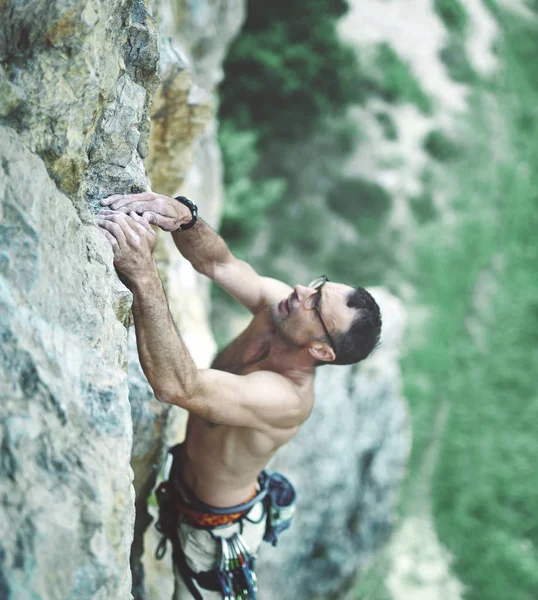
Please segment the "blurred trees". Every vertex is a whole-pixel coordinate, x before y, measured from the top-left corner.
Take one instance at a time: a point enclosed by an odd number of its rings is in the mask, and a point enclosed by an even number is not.
[[[309,138],[319,127],[321,121],[329,114],[342,112],[349,103],[359,99],[360,88],[357,84],[357,62],[354,51],[339,40],[336,31],[336,21],[347,11],[347,2],[340,0],[311,0],[303,2],[249,0],[247,11],[247,19],[242,32],[232,47],[225,63],[226,78],[221,88],[221,119],[233,121],[238,130],[256,129],[260,137],[260,146],[262,153],[267,144]]]
[[[285,276],[271,260],[264,264],[262,254],[272,254],[275,243],[282,252],[282,241],[286,240],[297,251],[311,252],[312,232],[320,228],[318,242],[322,248],[323,225],[327,212],[319,198],[340,174],[341,164],[353,147],[356,131],[346,123],[346,110],[351,104],[360,100],[359,67],[355,51],[341,42],[336,32],[336,21],[347,11],[347,1],[319,0],[296,2],[250,0],[244,29],[231,48],[225,64],[226,76],[220,90],[220,141],[223,152],[227,198],[222,227],[223,236],[233,244],[235,253],[249,252],[249,260],[269,274]],[[269,214],[272,228],[280,233],[276,236],[265,236],[265,252],[252,253],[253,239],[260,236],[262,220],[268,224]]]
[[[360,64],[357,52],[339,39],[336,24],[348,8],[346,1],[320,0],[295,2],[250,0],[244,30],[233,45],[225,64],[225,78],[221,87],[220,140],[223,151],[227,197],[221,232],[236,252],[266,274],[292,281],[306,280],[325,270],[333,280],[380,282],[387,264],[388,248],[379,226],[391,208],[391,198],[381,187],[354,178],[348,181],[344,170],[346,161],[360,141],[360,133],[348,114],[349,106],[364,104],[369,97],[391,98],[396,102],[412,102],[425,112],[432,110],[428,99],[404,62],[385,44],[381,45],[372,63],[367,66]],[[379,115],[388,136],[395,140],[398,134],[388,115]],[[343,258],[343,248],[346,256],[355,255],[353,269]]]
[[[434,414],[441,400],[452,406],[434,485],[435,518],[441,541],[448,546],[455,558],[453,569],[466,587],[465,600],[533,600],[538,597],[538,474],[536,467],[538,400],[535,375],[538,369],[538,281],[536,274],[538,247],[536,232],[538,225],[538,130],[536,60],[538,53],[538,23],[499,8],[490,0],[489,4],[500,25],[503,37],[497,48],[501,69],[490,81],[475,81],[469,118],[468,149],[458,149],[437,136],[425,141],[428,151],[444,163],[457,185],[451,200],[455,218],[450,227],[435,220],[423,228],[415,251],[417,267],[414,275],[407,273],[430,312],[424,345],[411,351],[404,364],[406,391],[412,405],[414,428],[413,473],[428,448]],[[503,142],[500,146],[498,123],[502,123]],[[444,0],[445,11],[450,3]]]

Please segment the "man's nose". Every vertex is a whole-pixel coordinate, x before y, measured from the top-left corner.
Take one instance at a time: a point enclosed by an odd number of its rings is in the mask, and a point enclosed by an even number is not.
[[[300,303],[301,303],[313,294],[315,291],[314,289],[303,286],[298,284],[294,288],[295,293]]]

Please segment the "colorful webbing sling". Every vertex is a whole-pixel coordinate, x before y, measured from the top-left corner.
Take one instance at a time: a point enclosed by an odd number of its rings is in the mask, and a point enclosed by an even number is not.
[[[248,513],[249,509],[244,510],[227,514],[220,515],[205,511],[200,510],[196,510],[180,499],[176,502],[176,508],[179,513],[186,517],[189,522],[196,527],[207,529],[215,528],[234,523],[240,519]],[[247,501],[247,505],[258,496],[258,490],[255,488],[252,494]],[[261,498],[256,501],[261,501]]]

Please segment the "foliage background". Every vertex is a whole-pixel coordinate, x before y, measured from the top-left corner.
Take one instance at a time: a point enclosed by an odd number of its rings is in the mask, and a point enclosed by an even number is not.
[[[487,80],[475,73],[465,53],[468,19],[464,4],[456,0],[435,0],[435,9],[450,35],[440,55],[453,79],[471,86],[468,114],[453,136],[437,129],[424,136],[423,147],[432,159],[422,176],[422,193],[409,199],[413,219],[400,229],[389,223],[394,198],[382,187],[370,179],[347,176],[344,165],[352,150],[363,142],[360,129],[349,117],[349,108],[377,97],[394,104],[411,104],[424,114],[434,114],[437,107],[390,45],[381,43],[366,61],[339,39],[335,23],[346,12],[346,2],[329,0],[266,3],[250,0],[245,28],[229,54],[222,90],[220,139],[225,160],[227,199],[222,231],[235,254],[248,259],[260,272],[294,282],[326,272],[335,280],[385,285],[408,301],[411,316],[417,304],[427,309],[428,319],[410,321],[409,345],[404,362],[405,392],[412,409],[414,445],[409,477],[401,506],[402,516],[410,509],[414,477],[432,440],[433,424],[440,406],[448,403],[449,414],[433,484],[433,503],[438,536],[454,555],[453,569],[464,585],[467,600],[530,600],[538,598],[538,473],[534,465],[537,449],[538,395],[535,375],[538,370],[538,243],[535,238],[538,224],[538,72],[538,19],[507,12],[491,0],[486,3],[502,30],[495,49],[500,68]],[[357,597],[381,599],[388,593],[381,582],[386,573],[382,567],[359,582]],[[450,219],[434,202],[434,190],[448,181]],[[388,140],[399,135],[388,111],[375,114]],[[216,289],[214,303],[219,314],[235,310]],[[221,317],[214,325],[221,344],[228,333]],[[415,290],[414,303],[402,291],[410,286]],[[505,135],[498,137],[498,118]]]

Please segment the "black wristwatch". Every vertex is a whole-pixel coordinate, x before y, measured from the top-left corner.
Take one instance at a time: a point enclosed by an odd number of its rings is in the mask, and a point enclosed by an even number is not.
[[[196,204],[191,200],[183,196],[176,196],[175,199],[189,208],[191,212],[192,217],[189,223],[184,225],[180,225],[177,231],[183,232],[193,227],[197,221],[198,217],[198,208]]]

